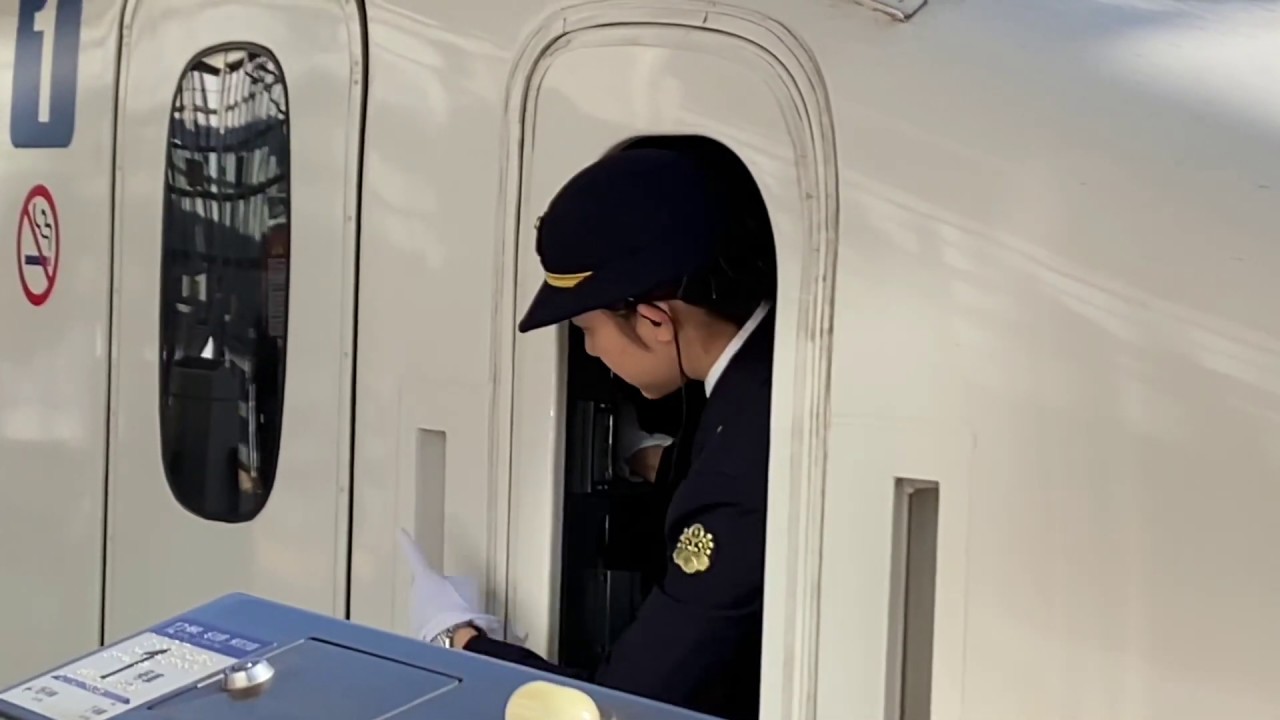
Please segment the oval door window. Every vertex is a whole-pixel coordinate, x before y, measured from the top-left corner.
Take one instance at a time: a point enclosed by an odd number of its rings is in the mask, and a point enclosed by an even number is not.
[[[241,522],[253,519],[265,506],[273,486],[280,442],[286,363],[290,242],[288,103],[286,85],[277,60],[265,49],[246,47],[221,48],[203,54],[183,71],[173,98],[166,158],[160,297],[160,344],[159,361],[161,452],[167,481],[176,500],[191,512],[212,521]]]

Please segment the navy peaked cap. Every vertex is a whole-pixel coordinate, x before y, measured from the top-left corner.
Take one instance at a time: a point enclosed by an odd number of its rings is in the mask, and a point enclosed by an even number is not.
[[[578,172],[558,191],[537,225],[537,250],[546,278],[519,324],[520,332],[553,325],[590,311],[607,308],[680,280],[713,262],[729,209],[724,206],[701,165],[676,152],[654,149],[634,149],[611,153]]]

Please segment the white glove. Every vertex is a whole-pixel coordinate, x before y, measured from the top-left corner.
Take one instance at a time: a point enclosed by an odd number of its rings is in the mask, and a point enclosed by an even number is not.
[[[647,447],[656,446],[667,447],[674,439],[666,435],[645,433],[639,426],[635,408],[627,403],[621,407],[615,419],[615,450],[617,451],[615,459],[615,473],[627,478],[632,474],[628,468],[628,461],[638,451]]]
[[[410,593],[410,618],[413,637],[428,642],[449,628],[462,623],[471,623],[492,637],[501,637],[501,622],[493,616],[483,613],[476,609],[479,605],[475,583],[468,578],[444,577],[431,568],[410,534],[402,528],[399,533],[400,546],[412,570],[412,581]]]

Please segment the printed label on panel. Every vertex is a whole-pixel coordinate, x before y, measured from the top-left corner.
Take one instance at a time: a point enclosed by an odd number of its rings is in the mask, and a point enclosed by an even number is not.
[[[0,694],[0,700],[31,711],[51,720],[105,720],[222,671],[236,662],[267,648],[268,643],[214,627],[202,622],[183,619],[157,627]]]

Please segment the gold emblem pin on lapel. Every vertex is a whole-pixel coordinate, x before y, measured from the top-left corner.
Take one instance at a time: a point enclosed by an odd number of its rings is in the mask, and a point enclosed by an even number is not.
[[[695,524],[683,530],[672,557],[675,563],[687,574],[693,574],[707,570],[711,563],[711,557],[714,547],[714,537],[700,524]]]

